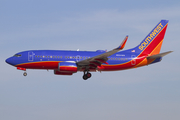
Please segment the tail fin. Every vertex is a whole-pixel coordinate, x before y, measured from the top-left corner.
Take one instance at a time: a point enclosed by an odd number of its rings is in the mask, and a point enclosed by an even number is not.
[[[135,51],[138,53],[142,55],[142,54],[146,54],[151,55],[159,54],[162,44],[166,30],[168,24],[168,20],[161,20],[155,27],[145,38],[136,48],[135,46]]]

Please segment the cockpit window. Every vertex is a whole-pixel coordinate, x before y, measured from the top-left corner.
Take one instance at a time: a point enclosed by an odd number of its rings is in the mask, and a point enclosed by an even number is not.
[[[20,54],[16,54],[13,56],[17,57],[21,57],[22,55]]]

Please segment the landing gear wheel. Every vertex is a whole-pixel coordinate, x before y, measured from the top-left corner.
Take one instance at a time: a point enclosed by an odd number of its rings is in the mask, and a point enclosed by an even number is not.
[[[86,76],[89,78],[92,76],[91,73],[87,73]]]
[[[89,71],[84,71],[83,79],[86,80],[92,76],[90,72],[89,74]]]
[[[86,74],[84,74],[83,77],[84,80],[87,80],[88,78]]]
[[[25,72],[22,74],[25,76],[27,76],[27,73]]]

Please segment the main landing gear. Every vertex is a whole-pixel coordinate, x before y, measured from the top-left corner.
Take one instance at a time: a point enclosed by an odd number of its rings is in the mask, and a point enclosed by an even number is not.
[[[83,79],[86,80],[92,76],[91,72],[90,74],[89,71],[84,71]]]

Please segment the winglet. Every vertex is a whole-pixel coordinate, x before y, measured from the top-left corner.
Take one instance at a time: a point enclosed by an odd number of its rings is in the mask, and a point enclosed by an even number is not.
[[[122,50],[125,46],[126,42],[128,38],[128,34],[117,49],[116,47],[116,49]]]

